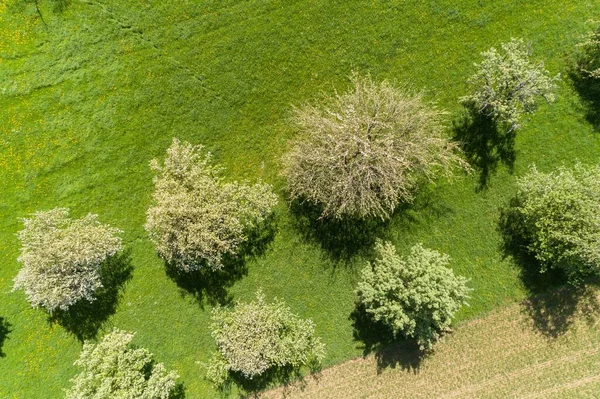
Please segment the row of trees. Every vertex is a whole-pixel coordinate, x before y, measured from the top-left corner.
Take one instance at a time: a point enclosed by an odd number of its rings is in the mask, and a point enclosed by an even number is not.
[[[351,91],[328,98],[324,107],[309,105],[295,109],[293,119],[299,135],[285,159],[284,173],[291,198],[320,206],[322,218],[389,218],[399,203],[411,201],[421,180],[432,180],[440,171],[449,176],[454,169],[470,170],[462,159],[459,145],[445,138],[444,112],[425,100],[422,94],[354,74]],[[160,256],[183,273],[223,269],[225,257],[238,256],[249,235],[271,216],[278,199],[269,185],[226,182],[205,148],[174,139],[164,161],[152,160],[155,188],[145,227]],[[538,260],[542,269],[563,268],[572,284],[586,276],[600,273],[600,168],[579,165],[572,169],[563,168],[546,175],[534,169],[518,181],[518,192],[502,215],[502,221]],[[93,301],[95,293],[102,286],[101,271],[105,261],[122,250],[121,231],[100,223],[96,214],[72,220],[67,209],[58,208],[24,218],[24,229],[20,232],[22,268],[15,280],[14,288],[24,290],[31,304],[50,311],[63,310],[82,300]],[[452,274],[447,256],[416,244],[405,258],[397,254],[391,243],[376,243],[377,258],[364,269],[356,291],[358,301],[373,321],[387,325],[394,334],[415,339],[423,349],[429,349],[450,325],[453,317],[469,296],[466,279]],[[218,350],[207,367],[207,376],[220,386],[235,377],[254,379],[273,369],[317,365],[324,355],[324,346],[314,334],[314,324],[295,315],[280,301],[269,304],[259,292],[255,302],[237,304],[233,309],[215,308],[212,329]],[[464,105],[511,133],[521,128],[522,114],[534,112],[540,98],[550,102],[557,77],[551,77],[542,64],[530,61],[530,53],[523,41],[515,39],[498,49],[486,51],[475,75],[469,80],[474,92],[460,99]],[[96,345],[87,343],[77,364],[85,370],[75,379],[67,397],[114,397],[114,393],[138,388],[141,397],[164,398],[172,394],[177,376],[152,363],[150,352],[129,347],[133,334],[115,331]],[[592,58],[585,70],[591,78],[598,77],[598,66]],[[586,52],[598,45],[598,31],[586,43]],[[108,368],[104,361],[127,370],[120,372],[99,372]],[[112,362],[111,357],[125,360]]]

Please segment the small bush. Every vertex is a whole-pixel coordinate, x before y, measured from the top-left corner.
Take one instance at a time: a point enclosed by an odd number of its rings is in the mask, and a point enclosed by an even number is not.
[[[173,397],[178,376],[174,371],[168,372],[163,364],[154,362],[153,355],[145,348],[134,348],[130,344],[134,337],[133,333],[122,331],[116,329],[104,336],[100,342],[96,344],[85,341],[80,357],[74,364],[82,369],[81,373],[71,380],[73,385],[66,393],[66,399],[103,399],[126,398],[155,399],[167,399]]]
[[[408,338],[414,338],[422,349],[430,349],[443,332],[447,331],[455,314],[466,301],[469,291],[466,285],[467,279],[455,275],[447,266],[449,262],[448,256],[426,248],[419,244],[412,247],[409,256],[404,259],[399,256],[391,243],[378,242],[376,245],[377,259],[366,267],[362,272],[362,279],[356,291],[360,303],[373,320],[389,326],[395,336],[399,334]]]
[[[503,231],[510,233],[512,240],[517,242],[540,262],[541,273],[550,268],[556,268],[564,270],[570,282],[575,284],[583,277],[600,273],[600,166],[586,166],[578,163],[573,169],[562,167],[551,173],[541,173],[533,165],[528,173],[518,180],[518,190],[509,207],[502,212],[501,227]]]
[[[510,131],[520,129],[520,120],[523,114],[533,112],[536,108],[540,97],[549,102],[554,102],[554,97],[553,93],[559,76],[551,78],[543,63],[534,63],[530,61],[530,52],[522,39],[513,39],[509,42],[501,45],[502,51],[500,52],[494,48],[482,53],[483,61],[475,66],[478,72],[467,81],[476,90],[471,94],[461,98],[461,102],[505,127]]]
[[[182,271],[200,270],[205,263],[213,269],[223,268],[223,255],[236,255],[241,244],[246,241],[248,231],[258,227],[271,213],[278,200],[267,184],[244,185],[237,182],[225,183],[220,176],[222,167],[210,165],[211,153],[203,153],[203,147],[173,139],[173,143],[167,152],[167,157],[162,165],[156,160],[151,161],[151,167],[157,174],[154,179],[155,189],[153,196],[153,204],[147,213],[147,222],[145,227],[160,256]]]
[[[238,303],[233,310],[218,308],[213,310],[212,334],[217,343],[218,351],[213,357],[208,367],[207,377],[219,386],[229,380],[231,371],[249,379],[259,377],[269,370],[289,367],[295,368],[320,362],[324,355],[324,346],[314,334],[314,323],[310,320],[302,320],[297,316],[282,302],[277,300],[271,304],[265,303],[263,295],[258,291],[256,301],[248,303]]]
[[[350,91],[326,99],[327,106],[323,108],[311,105],[295,109],[293,121],[299,131],[300,136],[284,159],[288,188],[292,199],[305,200],[322,207],[322,216],[339,218],[350,217],[366,218],[375,217],[387,219],[400,202],[411,202],[420,177],[433,178],[435,171],[441,169],[449,173],[454,165],[467,166],[458,155],[458,147],[444,137],[443,112],[425,101],[422,95],[395,88],[387,82],[375,83],[368,77],[361,77],[355,74],[352,78],[353,87]]]
[[[57,309],[66,310],[75,303],[83,299],[93,302],[95,293],[102,285],[100,270],[102,263],[122,249],[122,241],[118,235],[122,231],[99,223],[97,215],[91,214],[79,219],[69,219],[69,210],[64,208],[56,208],[50,211],[34,213],[31,218],[23,219],[24,229],[17,234],[21,244],[21,254],[18,260],[23,266],[14,281],[14,290],[23,289],[29,301],[34,307],[41,306],[52,312]]]

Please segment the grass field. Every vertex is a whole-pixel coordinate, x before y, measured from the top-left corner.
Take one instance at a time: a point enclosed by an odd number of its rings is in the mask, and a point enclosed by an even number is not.
[[[409,1],[239,1],[71,0],[61,12],[54,12],[56,1],[39,0],[44,24],[30,1],[2,0],[0,7],[0,259],[0,316],[6,332],[0,340],[0,398],[57,398],[77,369],[72,365],[82,347],[78,337],[89,336],[117,327],[138,332],[134,342],[151,350],[158,360],[179,371],[189,399],[217,396],[200,367],[215,348],[208,329],[210,310],[214,303],[250,299],[260,286],[269,298],[276,296],[286,301],[294,312],[314,320],[327,349],[326,367],[370,351],[353,333],[354,287],[374,236],[390,239],[402,250],[418,242],[451,255],[455,271],[470,278],[473,291],[471,306],[460,312],[458,322],[478,317],[499,306],[523,300],[532,288],[520,279],[520,266],[500,251],[500,236],[496,230],[498,211],[515,190],[514,180],[534,161],[543,172],[563,163],[598,161],[600,137],[566,75],[560,85],[557,102],[528,118],[514,145],[516,160],[511,174],[501,163],[480,190],[478,173],[425,187],[413,206],[402,208],[388,224],[375,226],[370,234],[350,234],[339,226],[314,222],[289,208],[284,199],[279,160],[294,133],[287,120],[291,106],[347,86],[350,72],[356,70],[425,90],[429,98],[448,110],[452,119],[461,110],[456,100],[466,92],[465,80],[471,73],[479,52],[515,37],[524,37],[553,74],[566,71],[575,44],[587,27],[584,22],[600,14],[600,2],[589,0],[570,1],[552,0],[478,2],[453,0]],[[246,276],[221,280],[221,285],[189,284],[169,277],[142,228],[152,189],[149,159],[162,156],[174,136],[207,146],[226,168],[227,179],[261,179],[273,185],[282,198],[276,212],[276,235],[264,255],[247,261]],[[71,207],[73,214],[99,213],[100,219],[124,230],[133,274],[122,279],[122,297],[110,292],[101,311],[87,311],[82,315],[94,328],[83,331],[74,324],[50,322],[44,312],[30,308],[22,292],[10,292],[17,269],[19,217],[57,206]]]
[[[552,327],[562,329],[561,333],[554,337],[542,334],[522,306],[510,305],[460,327],[437,346],[435,354],[419,363],[402,346],[389,348],[381,354],[344,363],[307,378],[303,382],[268,392],[260,397],[267,398],[285,397],[290,399],[309,398],[435,398],[443,399],[458,398],[597,398],[600,391],[600,320],[598,316],[600,303],[597,289],[588,292],[569,316],[553,320]],[[570,296],[565,290],[553,295],[535,298],[555,305],[565,305],[564,296]]]

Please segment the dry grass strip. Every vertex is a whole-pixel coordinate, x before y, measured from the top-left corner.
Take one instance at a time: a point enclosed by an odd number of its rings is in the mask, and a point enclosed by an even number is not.
[[[302,381],[264,393],[262,398],[453,398],[600,398],[600,289],[587,287],[579,292],[567,289],[493,312],[485,317],[459,326],[456,331],[437,345],[434,353],[414,367],[415,359],[409,363],[401,353],[402,346],[386,349],[385,353],[387,368],[378,367],[377,356],[372,355],[347,362],[306,378]]]

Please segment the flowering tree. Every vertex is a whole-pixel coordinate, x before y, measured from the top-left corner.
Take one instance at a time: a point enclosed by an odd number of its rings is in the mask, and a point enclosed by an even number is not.
[[[229,379],[229,372],[240,373],[244,378],[252,379],[261,375],[270,369],[290,366],[294,368],[320,361],[324,355],[324,346],[314,334],[314,323],[310,320],[303,320],[293,314],[283,302],[277,300],[271,304],[265,303],[263,294],[259,290],[256,301],[248,303],[238,303],[233,310],[216,308],[213,312],[212,334],[217,343],[218,351],[213,357],[208,367],[207,377],[218,385],[224,384]]]
[[[163,164],[154,159],[150,165],[156,173],[154,180],[153,204],[147,212],[147,221],[145,227],[160,256],[176,266],[181,271],[199,270],[205,264],[214,269],[223,268],[223,255],[236,255],[240,245],[246,241],[248,231],[257,227],[268,218],[277,202],[277,198],[269,185],[263,184],[247,185],[236,182],[225,183],[220,176],[222,167],[211,165],[211,153],[203,153],[203,147],[173,139],[173,143],[167,152],[167,156]]]
[[[523,114],[533,112],[537,107],[539,97],[549,102],[555,101],[553,93],[559,76],[551,77],[543,63],[533,63],[530,59],[530,52],[522,39],[513,39],[509,42],[501,45],[502,52],[492,48],[482,53],[483,61],[476,65],[477,71],[468,81],[475,91],[471,94],[460,99],[462,103],[473,108],[480,113],[507,127],[508,131],[518,130],[520,126],[520,120]]]
[[[168,372],[163,364],[154,362],[153,355],[145,348],[135,348],[130,345],[135,334],[116,329],[104,336],[101,341],[96,344],[89,342],[85,342],[80,357],[74,364],[82,369],[81,373],[71,380],[73,386],[66,391],[66,399],[103,399],[126,398],[153,399],[170,399],[176,387],[177,374],[173,371]]]
[[[14,281],[14,289],[23,289],[29,301],[34,307],[41,306],[52,312],[57,309],[66,310],[75,303],[83,299],[93,302],[95,293],[102,285],[100,270],[102,263],[109,257],[114,255],[122,249],[122,242],[119,236],[120,230],[100,223],[97,215],[91,214],[79,219],[69,218],[69,210],[64,208],[56,208],[49,211],[34,213],[31,218],[24,219],[24,229],[17,234],[21,243],[21,254],[18,260],[23,265]]]

